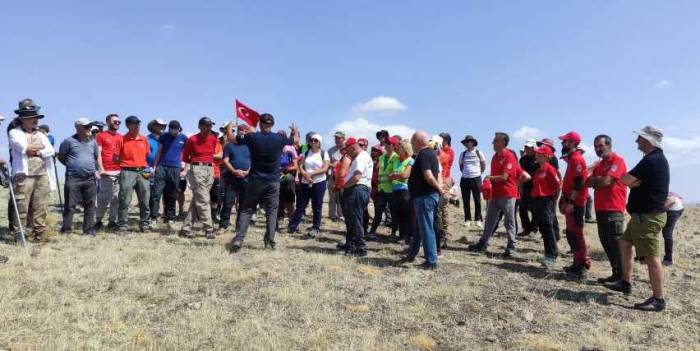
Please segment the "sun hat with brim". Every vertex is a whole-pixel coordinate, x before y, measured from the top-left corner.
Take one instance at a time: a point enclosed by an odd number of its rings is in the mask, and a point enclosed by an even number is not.
[[[17,110],[17,117],[21,119],[27,119],[34,118],[43,119],[44,115],[38,113],[38,110],[28,109],[24,109],[26,110]]]
[[[523,146],[533,148],[537,146],[537,141],[534,139],[530,139],[526,141]]]
[[[553,140],[548,138],[543,138],[542,140],[537,142],[536,144],[538,147],[541,146],[545,145],[551,148],[552,152],[556,152],[556,148],[555,148]]]
[[[635,134],[637,134],[649,142],[655,147],[660,148],[662,144],[663,134],[661,130],[656,127],[652,126],[647,126],[639,131],[634,131]]]
[[[460,142],[465,146],[468,141],[472,141],[474,144],[474,146],[478,146],[478,141],[471,135],[466,135],[462,141]]]

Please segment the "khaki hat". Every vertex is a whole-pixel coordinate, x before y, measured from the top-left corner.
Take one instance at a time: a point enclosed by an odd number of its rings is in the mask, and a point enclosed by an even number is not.
[[[656,127],[652,126],[647,126],[638,131],[633,132],[637,134],[651,143],[655,147],[660,148],[662,144],[663,134],[661,130]]]

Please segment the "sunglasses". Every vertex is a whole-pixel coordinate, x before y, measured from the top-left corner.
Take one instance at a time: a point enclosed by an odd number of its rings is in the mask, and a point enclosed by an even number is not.
[[[274,124],[273,123],[272,121],[267,120],[265,121],[261,121],[261,124],[270,125]]]
[[[121,121],[117,120],[113,120],[112,123],[115,124],[121,124]]]
[[[319,141],[320,140],[314,139],[309,140],[313,143],[318,143]]]

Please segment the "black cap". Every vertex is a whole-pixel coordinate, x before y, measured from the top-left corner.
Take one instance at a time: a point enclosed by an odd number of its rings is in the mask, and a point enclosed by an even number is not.
[[[40,125],[38,127],[39,130],[47,130],[45,131],[50,132],[50,127],[48,125],[44,124]]]
[[[267,113],[265,113],[260,116],[260,122],[263,123],[267,123],[274,124],[275,122],[274,118],[271,114]]]
[[[129,125],[130,124],[137,124],[141,122],[139,118],[136,116],[131,115],[133,116],[128,116],[125,121],[125,124]]]
[[[451,136],[450,134],[446,132],[443,132],[438,135],[442,138],[443,138],[443,141],[446,141],[448,145],[451,145]]]
[[[198,125],[206,124],[213,125],[215,124],[210,118],[205,116],[199,119]]]
[[[169,130],[170,129],[177,130],[181,131],[182,130],[180,122],[176,120],[171,120],[168,125]]]
[[[389,137],[389,132],[386,130],[381,130],[376,133],[376,138],[379,139],[383,136],[388,137]]]

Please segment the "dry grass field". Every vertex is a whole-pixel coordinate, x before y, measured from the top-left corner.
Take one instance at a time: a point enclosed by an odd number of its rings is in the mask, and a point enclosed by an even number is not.
[[[518,257],[504,261],[499,255],[506,238],[497,236],[487,255],[465,252],[466,243],[474,241],[479,232],[465,229],[459,222],[461,210],[451,208],[450,244],[437,271],[422,271],[410,265],[396,266],[402,244],[371,242],[368,258],[351,258],[335,253],[334,246],[343,238],[341,225],[325,222],[322,235],[312,241],[279,233],[277,251],[263,251],[261,224],[253,226],[243,250],[232,256],[223,247],[233,234],[227,233],[214,240],[165,237],[158,233],[126,235],[100,234],[95,239],[76,235],[60,236],[54,244],[31,244],[31,256],[27,258],[21,248],[8,243],[0,244],[0,254],[10,259],[0,267],[0,349],[23,350],[108,349],[335,350],[648,350],[700,350],[700,209],[688,209],[678,225],[675,265],[666,271],[668,308],[661,314],[640,313],[629,308],[650,295],[645,267],[635,267],[635,290],[629,299],[595,284],[595,279],[610,273],[593,224],[585,228],[595,265],[586,280],[579,282],[568,279],[560,270],[571,258],[559,259],[556,272],[547,272],[538,267],[543,245],[537,236],[520,241]],[[58,213],[53,212],[51,220],[57,230]],[[2,200],[0,211],[6,217],[6,200]],[[2,234],[6,234],[6,218],[2,216]],[[569,251],[565,240],[561,240],[560,250]]]

